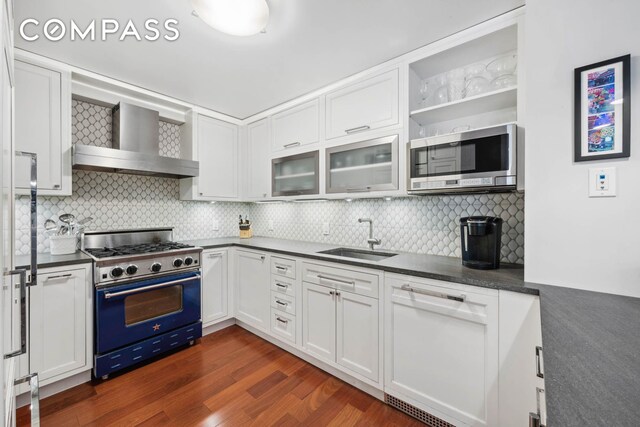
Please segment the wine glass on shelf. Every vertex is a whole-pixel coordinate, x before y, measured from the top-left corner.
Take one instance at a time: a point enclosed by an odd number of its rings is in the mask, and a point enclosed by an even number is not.
[[[430,95],[431,86],[432,86],[428,81],[427,79],[423,79],[420,83],[419,94],[420,92],[421,97],[421,101],[420,105],[423,107],[426,107],[428,103],[427,101]]]

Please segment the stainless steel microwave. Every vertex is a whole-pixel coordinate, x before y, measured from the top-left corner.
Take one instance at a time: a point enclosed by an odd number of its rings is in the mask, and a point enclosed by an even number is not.
[[[517,148],[516,139],[517,127],[514,123],[499,126],[428,138],[414,140],[409,143],[408,189],[410,194],[424,194],[470,192],[509,191],[517,189]]]

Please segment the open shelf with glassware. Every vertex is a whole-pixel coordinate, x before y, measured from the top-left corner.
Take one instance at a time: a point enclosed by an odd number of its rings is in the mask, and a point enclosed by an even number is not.
[[[409,64],[409,139],[415,139],[492,126],[502,123],[517,121],[518,45],[518,34],[517,25],[513,25],[465,42],[413,62]]]

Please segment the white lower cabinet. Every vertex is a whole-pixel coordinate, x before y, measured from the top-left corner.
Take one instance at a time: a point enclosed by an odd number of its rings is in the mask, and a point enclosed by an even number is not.
[[[388,274],[386,278],[385,309],[385,392],[401,399],[431,414],[455,425],[481,426],[498,426],[498,292],[492,290],[474,289],[471,293],[467,287],[446,282]]]
[[[202,321],[203,327],[207,327],[219,320],[225,319],[228,315],[228,250],[204,250],[202,254],[201,269],[202,267],[202,298],[201,302],[202,312]]]
[[[303,282],[303,347],[311,354],[319,358],[334,362],[336,357],[336,306],[334,294],[334,290],[326,287]]]
[[[235,293],[235,314],[236,318],[266,332],[269,328],[270,304],[270,266],[268,256],[264,253],[242,250],[235,250],[235,270],[236,274]]]
[[[37,285],[29,288],[31,301],[30,308],[30,346],[29,350],[31,371],[39,373],[39,382],[43,385],[92,369],[93,341],[93,290],[90,266],[67,270],[58,268],[42,270],[39,274]]]
[[[335,363],[375,382],[379,382],[379,324],[378,301],[372,298],[319,285],[303,282],[303,348],[309,353],[319,358]]]

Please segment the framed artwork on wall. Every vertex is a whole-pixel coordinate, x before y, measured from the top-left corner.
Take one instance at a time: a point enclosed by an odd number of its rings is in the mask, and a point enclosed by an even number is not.
[[[630,54],[575,69],[575,125],[574,158],[575,162],[612,159],[630,157]]]

